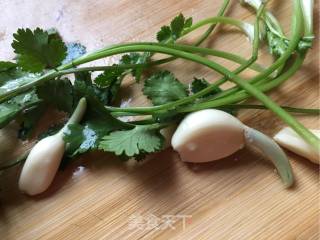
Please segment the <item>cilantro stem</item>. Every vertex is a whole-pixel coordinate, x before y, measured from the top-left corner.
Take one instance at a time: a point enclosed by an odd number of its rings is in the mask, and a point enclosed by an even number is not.
[[[217,23],[213,23],[207,30],[198,40],[194,45],[197,46],[201,45],[210,35],[215,29],[217,25]],[[217,17],[221,17],[224,16],[226,10],[230,2],[230,0],[224,0],[224,1],[217,15]],[[185,33],[184,35],[186,35]]]
[[[258,82],[261,81],[270,81],[267,78],[271,73],[283,66],[284,66],[285,62],[289,59],[293,52],[298,48],[300,40],[301,40],[302,33],[302,29],[303,27],[301,23],[303,22],[302,16],[301,9],[299,11],[299,6],[300,6],[299,2],[296,2],[300,0],[295,0],[295,6],[296,6],[294,12],[295,12],[293,20],[292,31],[293,31],[292,35],[292,39],[289,43],[287,50],[283,53],[283,55],[276,60],[272,65],[267,68],[262,72],[260,74],[249,80],[249,82],[253,84]],[[235,87],[227,90],[218,95],[217,97],[223,97],[231,95],[239,90],[241,88],[238,86]]]
[[[185,35],[195,30],[208,24],[215,24],[219,23],[232,25],[238,28],[248,35],[247,36],[251,39],[252,30],[250,24],[237,19],[236,19],[229,17],[219,16],[217,17],[213,17],[202,20],[194,24],[189,28],[184,31],[183,30],[183,35]]]
[[[319,147],[319,139],[289,114],[276,104],[259,90],[259,89],[246,82],[241,78],[222,66],[205,58],[186,52],[164,46],[143,45],[132,46],[120,46],[112,48],[103,49],[97,52],[85,56],[75,60],[74,64],[78,65],[101,58],[117,54],[129,52],[137,52],[141,51],[152,52],[158,52],[182,58],[196,62],[206,66],[224,75],[263,103],[267,107],[275,113],[290,126],[310,144],[318,149]],[[295,12],[293,20],[293,36],[285,53],[270,66],[270,67],[253,79],[256,81],[268,76],[276,69],[284,64],[294,51],[299,43],[302,32],[302,24],[303,22],[301,9],[299,0],[295,0]]]
[[[269,110],[268,108],[263,105],[249,104],[224,104],[224,105],[217,107],[215,107],[216,109],[227,110]],[[281,106],[281,108],[282,108],[288,112],[296,113],[299,114],[314,115],[319,116],[320,114],[320,109],[301,108],[285,106]],[[126,112],[122,112],[118,111],[116,112],[112,112],[112,116],[117,117],[129,116],[133,116],[150,115],[149,113],[142,113]],[[149,119],[147,123],[150,123]],[[197,104],[194,105],[197,106]],[[213,107],[208,107],[211,108]],[[193,110],[196,111],[198,110]],[[143,121],[145,120],[140,120]]]
[[[223,58],[234,62],[240,64],[247,64],[248,61],[242,57],[228,52],[217,50],[207,48],[203,48],[186,45],[178,44],[172,45],[174,44],[166,44],[166,45],[176,49],[184,50],[184,51],[200,53],[204,53],[208,55]],[[59,76],[72,73],[88,71],[102,71],[120,69],[133,69],[143,67],[148,67],[162,64],[167,62],[162,60],[158,60],[145,64],[128,64],[109,66],[97,66],[87,67],[73,68],[59,71]],[[142,45],[149,44],[147,45],[163,46],[163,44],[159,44],[150,42],[140,43],[124,44],[123,46]],[[254,70],[258,72],[262,72],[265,68],[258,64],[254,64],[250,67]]]
[[[189,112],[196,111],[208,108],[217,108],[226,105],[231,104],[242,101],[248,98],[250,96],[249,95],[245,90],[229,96],[227,96],[209,101],[201,103],[198,103],[192,106],[188,106],[179,108],[177,111],[180,112]],[[302,65],[305,57],[305,54],[299,54],[298,56],[290,68],[284,73],[273,80],[262,85],[258,86],[259,90],[264,92],[272,89],[280,85],[285,81],[295,74]]]
[[[259,24],[260,18],[266,4],[262,4],[258,11],[257,16],[254,27],[254,37],[253,44],[252,57],[248,60],[242,61],[242,65],[234,71],[236,74],[241,72],[252,65],[256,60],[258,55],[259,43]],[[201,97],[210,92],[214,89],[228,80],[229,79],[225,76],[219,80],[215,83],[204,89],[195,94],[174,102],[161,105],[161,110],[163,109],[175,107],[188,103]],[[166,46],[169,46],[175,49],[178,49],[186,51],[202,53],[219,56],[225,56],[230,53],[222,53],[219,51],[211,49],[197,47],[181,45],[176,44],[172,45],[167,44]],[[150,44],[157,46],[162,46],[162,44]]]
[[[313,134],[294,118],[271,100],[258,89],[235,74],[224,67],[218,64],[200,56],[190,53],[181,51],[176,49],[172,49],[164,46],[144,45],[133,46],[119,47],[114,49],[110,49],[104,52],[100,52],[88,56],[87,55],[85,59],[81,58],[76,60],[74,64],[80,64],[100,58],[117,54],[128,52],[146,51],[147,52],[158,52],[175,56],[196,62],[206,66],[226,76],[231,80],[263,103],[267,107],[280,117],[284,121],[296,131],[300,135],[308,142],[314,147],[319,148],[319,139]],[[298,23],[296,27],[301,32],[301,18],[300,21],[295,21]],[[301,17],[301,11],[298,11],[297,18]],[[280,61],[280,65],[282,64]]]
[[[264,9],[265,5],[266,4],[262,4],[258,11],[257,18],[254,27],[254,37],[253,44],[252,57],[248,60],[244,60],[240,57],[232,54],[211,49],[191,46],[178,44],[173,45],[171,44],[166,44],[165,46],[168,46],[174,49],[192,52],[203,53],[207,54],[226,58],[226,56],[236,61],[241,61],[241,66],[235,70],[235,73],[239,73],[252,65],[256,61],[258,53],[259,43],[259,21]],[[219,80],[214,84],[203,90],[193,95],[177,101],[172,103],[162,104],[158,110],[166,109],[172,107],[176,107],[180,105],[188,103],[212,91],[216,87],[222,84],[228,80],[227,76]],[[121,46],[132,46],[143,45],[147,44],[151,46],[163,46],[165,44],[153,43],[140,43],[136,44],[126,44]],[[262,70],[260,68],[256,70]]]
[[[58,71],[52,70],[49,71],[43,75],[25,84],[0,95],[0,103],[5,101],[15,96],[20,93],[27,91],[33,87],[43,83],[46,81],[68,74],[73,73],[87,71],[101,71],[119,69],[132,69],[142,67],[148,67],[163,64],[169,61],[165,59],[161,59],[145,64],[131,64],[111,66],[98,66],[88,67],[74,68],[75,64],[71,64],[71,63],[63,65],[58,68]],[[172,44],[166,45],[174,48],[178,48],[184,50],[192,52],[203,53],[213,56],[215,56],[229,60],[239,64],[246,64],[247,60],[235,54],[227,52],[212,49],[204,48],[199,48],[191,46],[179,44],[172,45]],[[144,45],[167,46],[163,44],[154,43],[146,42],[144,43],[133,43],[118,45],[123,47],[128,46]],[[252,69],[261,73],[265,68],[257,64],[252,64]],[[111,49],[115,48],[114,46],[106,49]],[[236,70],[236,74],[240,72],[240,70]],[[212,90],[211,89],[205,90],[209,92]],[[222,84],[225,80],[221,81],[221,85]],[[205,92],[202,94],[206,94]]]
[[[190,112],[197,111],[208,108],[217,108],[225,105],[239,102],[245,100],[250,96],[246,91],[242,91],[232,95],[217,99],[209,100],[191,105],[192,106],[186,106],[178,108],[176,112]],[[257,87],[262,91],[267,91],[272,89],[278,86],[295,74],[298,69],[302,66],[305,55],[298,55],[297,59],[294,62],[291,67],[284,73],[273,80],[265,84]],[[106,108],[113,114],[117,112],[127,112],[131,114],[135,114],[146,115],[151,114],[158,111],[163,110],[158,108],[164,105],[158,105],[160,106],[144,107],[130,107],[125,108],[109,107]]]
[[[66,73],[61,72],[62,70],[66,70],[74,67],[76,64],[72,63],[68,63],[60,66],[55,70],[51,70],[47,72],[43,75],[24,85],[20,86],[16,89],[13,89],[0,95],[0,103],[5,101],[13,97],[18,94],[28,90],[29,89],[48,80],[53,79],[62,75]],[[231,24],[240,28],[241,29],[245,30],[244,25],[247,24],[235,19],[219,16],[208,19],[205,23],[203,21],[188,29],[188,31],[182,33],[183,36],[191,32],[204,25],[211,23],[215,25],[219,23]],[[225,55],[220,51],[219,55],[224,56],[228,59],[239,63],[245,61],[238,56],[233,54],[227,53]],[[97,54],[104,51],[123,46],[126,46],[126,44],[116,44],[102,49],[97,51],[93,54]],[[152,62],[151,65],[155,64],[156,65],[165,63],[170,61],[174,59],[163,59]],[[220,13],[224,13],[224,12],[229,2],[230,1],[226,1]],[[258,70],[262,70],[262,67],[256,65],[252,67]],[[92,54],[89,54],[79,58],[88,57]],[[202,48],[201,53],[205,53]],[[210,52],[213,54],[215,52]],[[72,70],[69,71],[72,72]]]
[[[265,107],[267,106],[262,105],[246,104],[227,104],[220,107],[218,108],[221,109],[255,109],[259,110],[259,109],[263,110],[267,110],[269,109]],[[281,106],[281,108],[282,108],[288,112],[305,114],[312,115],[320,115],[320,109],[319,109],[299,108],[286,106]]]
[[[200,38],[199,38],[195,44],[192,45],[196,46],[200,46],[210,35],[216,28],[218,24],[217,23],[213,23],[213,24],[209,26],[205,33],[204,32]],[[224,0],[224,1],[217,15],[217,17],[221,17],[224,16],[225,13],[228,6],[230,2],[230,0]],[[174,61],[172,60],[178,59],[175,57],[168,57],[160,60],[164,60],[167,62]],[[188,34],[186,34],[186,33],[182,33],[182,37]]]

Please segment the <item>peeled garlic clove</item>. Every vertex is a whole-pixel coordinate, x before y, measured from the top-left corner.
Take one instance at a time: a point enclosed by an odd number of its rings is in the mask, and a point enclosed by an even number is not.
[[[19,186],[20,190],[30,195],[35,195],[40,193],[46,190],[52,182],[55,175],[57,171],[64,153],[65,148],[65,144],[63,140],[62,134],[57,134],[52,136],[47,137],[38,142],[32,149],[25,162],[20,176],[19,182]]]
[[[243,130],[243,124],[238,119],[227,113],[220,110],[208,109],[192,113],[184,118],[178,127],[171,140],[172,147],[178,152],[182,160],[186,162],[205,162],[217,160],[226,157],[243,148],[245,144]]]
[[[274,136],[274,140],[278,143],[283,147],[299,155],[304,157],[317,164],[319,164],[320,162],[320,152],[315,149],[301,138],[294,130],[288,127],[286,127],[280,131]],[[311,129],[310,131],[320,138],[320,130],[313,130]]]
[[[179,125],[171,140],[172,146],[179,154],[182,161],[198,163],[217,160],[229,156],[246,145],[254,147],[259,150],[271,160],[277,169],[282,180],[287,187],[291,186],[294,180],[290,164],[285,154],[282,150],[272,139],[258,131],[250,128],[241,123],[237,118],[223,111],[210,109],[207,109],[189,114]]]
[[[278,146],[276,142],[269,137],[262,133],[256,130],[249,127],[245,126],[245,138],[247,146],[251,146],[257,149],[265,155],[275,166],[282,180],[286,187],[290,187],[293,183],[294,179],[291,167],[286,155],[282,149]]]
[[[45,191],[50,185],[53,180],[62,159],[64,153],[65,147],[65,143],[63,139],[63,135],[66,130],[70,124],[78,123],[82,118],[84,114],[86,109],[87,103],[85,98],[81,98],[76,108],[68,121],[64,127],[56,134],[52,136],[47,137],[41,140],[33,147],[28,156],[25,162],[20,175],[19,182],[19,188],[24,192],[30,195],[34,195],[39,194]]]

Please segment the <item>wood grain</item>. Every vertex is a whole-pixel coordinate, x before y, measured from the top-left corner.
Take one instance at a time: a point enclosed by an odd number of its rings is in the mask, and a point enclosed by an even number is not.
[[[319,239],[319,199],[318,166],[310,163],[306,160],[288,152],[295,173],[296,183],[294,188],[285,191],[271,164],[251,150],[243,150],[226,159],[212,163],[197,165],[183,164],[172,150],[168,149],[139,166],[127,166],[111,156],[98,153],[89,154],[73,162],[66,170],[59,172],[52,187],[43,195],[31,198],[20,193],[17,189],[17,179],[20,169],[15,168],[2,173],[0,177],[0,239],[129,239],[223,239],[246,240],[251,239],[312,240]],[[113,0],[46,0],[1,0],[0,5],[0,59],[8,59],[13,57],[10,46],[13,32],[19,27],[56,27],[67,41],[79,41],[88,47],[88,51],[113,43],[146,40],[153,40],[156,32],[162,25],[168,23],[177,13],[182,12],[187,16],[193,16],[195,21],[216,14],[222,1],[180,0],[147,1]],[[282,104],[300,107],[319,107],[319,35],[317,31],[314,46],[301,70],[287,82],[270,94],[273,99]],[[130,229],[129,224],[133,214],[140,214],[145,217],[152,215],[159,217],[166,215],[191,215],[183,230],[181,221],[174,223],[175,229]],[[250,56],[250,46],[243,36],[236,31],[228,32],[221,28],[221,34],[213,36],[206,46],[238,53],[246,57]],[[250,111],[241,111],[240,117],[246,124],[272,135],[284,125],[269,111]],[[166,67],[176,73],[180,79],[191,80],[193,76],[205,77],[213,81],[218,75],[203,67],[182,61],[178,61],[174,64]],[[285,28],[289,32],[291,21],[291,1],[273,1],[269,6]],[[131,105],[144,105],[148,103],[129,79],[124,94],[130,94]],[[252,14],[234,1],[228,15],[252,22]],[[319,128],[319,118],[297,116],[308,127]],[[271,61],[263,48],[258,61],[266,65]],[[319,8],[317,0],[315,19],[319,19]],[[227,61],[220,61],[230,68],[236,67]],[[106,64],[114,62],[117,58],[105,60]],[[318,20],[315,29],[319,29]]]

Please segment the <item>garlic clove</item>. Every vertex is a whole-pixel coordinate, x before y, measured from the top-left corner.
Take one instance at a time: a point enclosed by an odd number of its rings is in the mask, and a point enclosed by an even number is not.
[[[85,112],[87,105],[86,99],[82,97],[79,101],[77,106],[70,118],[64,127],[56,134],[52,136],[47,137],[41,140],[33,147],[28,156],[21,172],[19,180],[19,188],[24,192],[30,195],[34,195],[39,194],[47,189],[53,180],[62,159],[64,153],[65,147],[65,143],[63,139],[63,135],[67,128],[69,124],[78,123],[82,118]]]
[[[182,160],[186,162],[207,162],[220,159],[226,157],[243,148],[245,144],[243,130],[243,124],[238,119],[223,111],[212,109],[207,109],[196,112],[190,114],[183,119],[173,136],[171,142],[172,146],[179,154]]]
[[[274,140],[278,143],[283,147],[299,155],[304,157],[317,164],[319,164],[320,162],[320,152],[315,149],[301,138],[294,130],[288,127],[286,127],[280,131],[274,136]],[[313,130],[311,129],[310,131],[320,138],[320,130]]]
[[[40,193],[46,190],[52,182],[57,171],[64,153],[65,148],[65,144],[62,137],[62,134],[57,134],[52,136],[47,137],[41,140],[33,147],[24,164],[19,180],[19,186],[20,190],[30,195],[35,195]]]

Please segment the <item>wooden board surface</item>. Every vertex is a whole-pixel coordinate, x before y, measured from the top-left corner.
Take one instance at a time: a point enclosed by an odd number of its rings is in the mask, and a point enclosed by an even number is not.
[[[257,154],[250,150],[243,150],[226,159],[212,163],[197,165],[183,164],[172,150],[168,149],[138,167],[129,167],[109,155],[97,154],[90,154],[76,161],[64,171],[58,174],[53,185],[46,194],[32,198],[22,195],[17,189],[17,179],[20,169],[15,168],[5,172],[0,176],[0,239],[151,239],[233,239],[237,240],[260,239],[298,239],[303,240],[319,238],[319,199],[318,166],[310,163],[306,160],[288,152],[296,179],[296,186],[289,190],[284,189],[272,165]],[[88,47],[88,51],[113,43],[154,39],[155,34],[162,25],[167,23],[180,12],[197,20],[216,14],[222,1],[198,0],[180,0],[147,1],[83,0],[76,1],[68,0],[1,0],[0,5],[0,59],[11,58],[12,54],[10,46],[13,32],[19,27],[56,27],[67,41],[79,41]],[[318,81],[319,75],[319,36],[317,31],[315,45],[308,55],[303,68],[285,84],[270,94],[274,100],[282,104],[301,107],[319,107]],[[229,32],[221,31],[221,35],[216,35],[206,44],[208,46],[238,53],[246,57],[250,57],[250,46],[244,37],[236,31]],[[272,135],[284,125],[271,112],[250,110],[240,112],[240,119],[250,126]],[[166,66],[181,78],[190,81],[194,75],[214,80],[218,75],[207,69],[182,61],[177,61],[174,65]],[[291,1],[273,1],[269,6],[281,22],[286,30],[290,30],[291,16]],[[141,217],[150,221],[159,218],[164,219],[166,215],[173,216],[176,221],[173,225],[174,229],[163,224],[161,229],[138,224]],[[252,22],[252,14],[234,1],[227,14]],[[133,91],[126,91],[133,100],[130,105],[145,105],[146,101],[137,90],[137,86],[132,86]],[[298,117],[308,127],[319,128],[319,117]],[[268,64],[270,60],[264,49],[258,58],[261,63]],[[223,62],[227,67],[234,67],[231,63]],[[108,63],[114,62],[115,58],[104,61]],[[181,225],[185,216],[185,228]],[[317,9],[315,19],[319,18]]]

